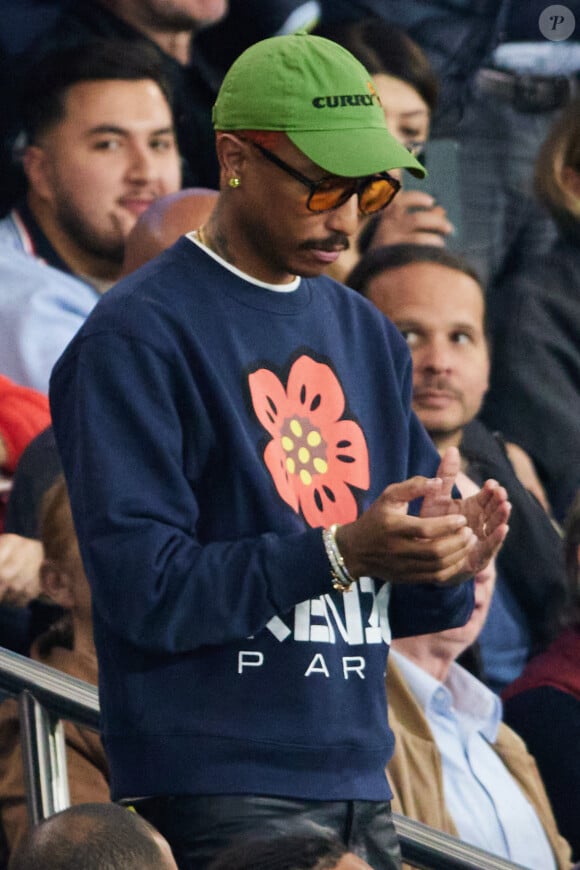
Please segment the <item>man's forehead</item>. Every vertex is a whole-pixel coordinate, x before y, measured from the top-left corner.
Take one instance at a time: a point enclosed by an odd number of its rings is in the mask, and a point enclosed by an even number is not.
[[[159,117],[171,118],[171,110],[159,85],[152,79],[103,79],[77,82],[68,88],[64,97],[64,111],[63,122],[74,120],[81,121],[94,125],[117,123],[124,116],[127,121],[137,118],[145,121],[150,117],[157,125]]]
[[[395,276],[400,280],[411,279],[413,284],[424,286],[432,285],[436,281],[451,282],[455,285],[460,283],[466,286],[471,285],[481,294],[481,289],[478,283],[467,273],[443,263],[429,260],[417,260],[392,266],[379,273],[376,277],[385,277],[388,281],[388,277]]]
[[[484,296],[481,287],[472,277],[463,272],[437,263],[425,262],[415,262],[388,269],[372,278],[369,283],[369,297],[377,304],[392,310],[412,312],[418,317],[422,315],[443,318],[447,314],[450,318],[464,319],[467,314],[476,322],[483,323],[485,310]]]

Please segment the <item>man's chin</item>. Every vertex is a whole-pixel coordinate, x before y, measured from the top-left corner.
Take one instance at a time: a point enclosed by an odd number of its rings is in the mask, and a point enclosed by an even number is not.
[[[125,241],[109,246],[103,246],[99,251],[95,251],[95,253],[99,254],[102,258],[107,260],[120,266],[124,262],[125,246]]]
[[[415,412],[421,421],[435,443],[442,442],[455,443],[459,444],[461,440],[465,424],[442,419],[436,415],[425,413],[423,409],[414,408]]]

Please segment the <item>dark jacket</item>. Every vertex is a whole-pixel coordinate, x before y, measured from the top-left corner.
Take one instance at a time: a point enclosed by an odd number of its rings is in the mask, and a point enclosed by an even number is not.
[[[519,481],[507,455],[502,437],[477,420],[473,420],[465,429],[460,449],[468,464],[467,474],[480,485],[488,478],[494,478],[507,489],[512,508],[509,533],[497,559],[498,567],[529,621],[533,645],[536,650],[543,649],[553,637],[557,626],[557,619],[566,599],[566,584],[562,543],[560,536],[544,510],[536,499]]]

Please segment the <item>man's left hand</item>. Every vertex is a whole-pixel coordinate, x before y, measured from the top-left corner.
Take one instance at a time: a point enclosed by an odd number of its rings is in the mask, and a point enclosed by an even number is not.
[[[443,484],[439,492],[424,498],[420,516],[431,517],[460,513],[464,515],[473,534],[473,540],[468,552],[465,565],[466,577],[479,572],[497,555],[509,531],[508,521],[511,511],[506,489],[493,479],[488,479],[480,489],[472,495],[459,499],[452,496],[453,485],[457,483],[461,489],[461,478],[472,487],[476,486],[461,473],[461,461],[459,451],[453,447],[445,452],[437,472],[437,477],[442,479]]]

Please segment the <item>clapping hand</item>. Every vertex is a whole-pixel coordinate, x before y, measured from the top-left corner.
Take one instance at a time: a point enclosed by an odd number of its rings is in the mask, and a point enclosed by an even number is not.
[[[499,550],[508,532],[508,521],[511,508],[504,488],[492,480],[487,481],[480,491],[465,498],[454,498],[452,491],[460,472],[460,457],[456,448],[450,448],[444,456],[434,479],[417,476],[408,480],[388,486],[379,497],[356,521],[339,527],[336,534],[337,543],[349,572],[354,576],[369,575],[396,583],[410,583],[429,582],[458,584],[482,569]],[[424,499],[419,516],[408,515],[409,503],[418,498]]]

